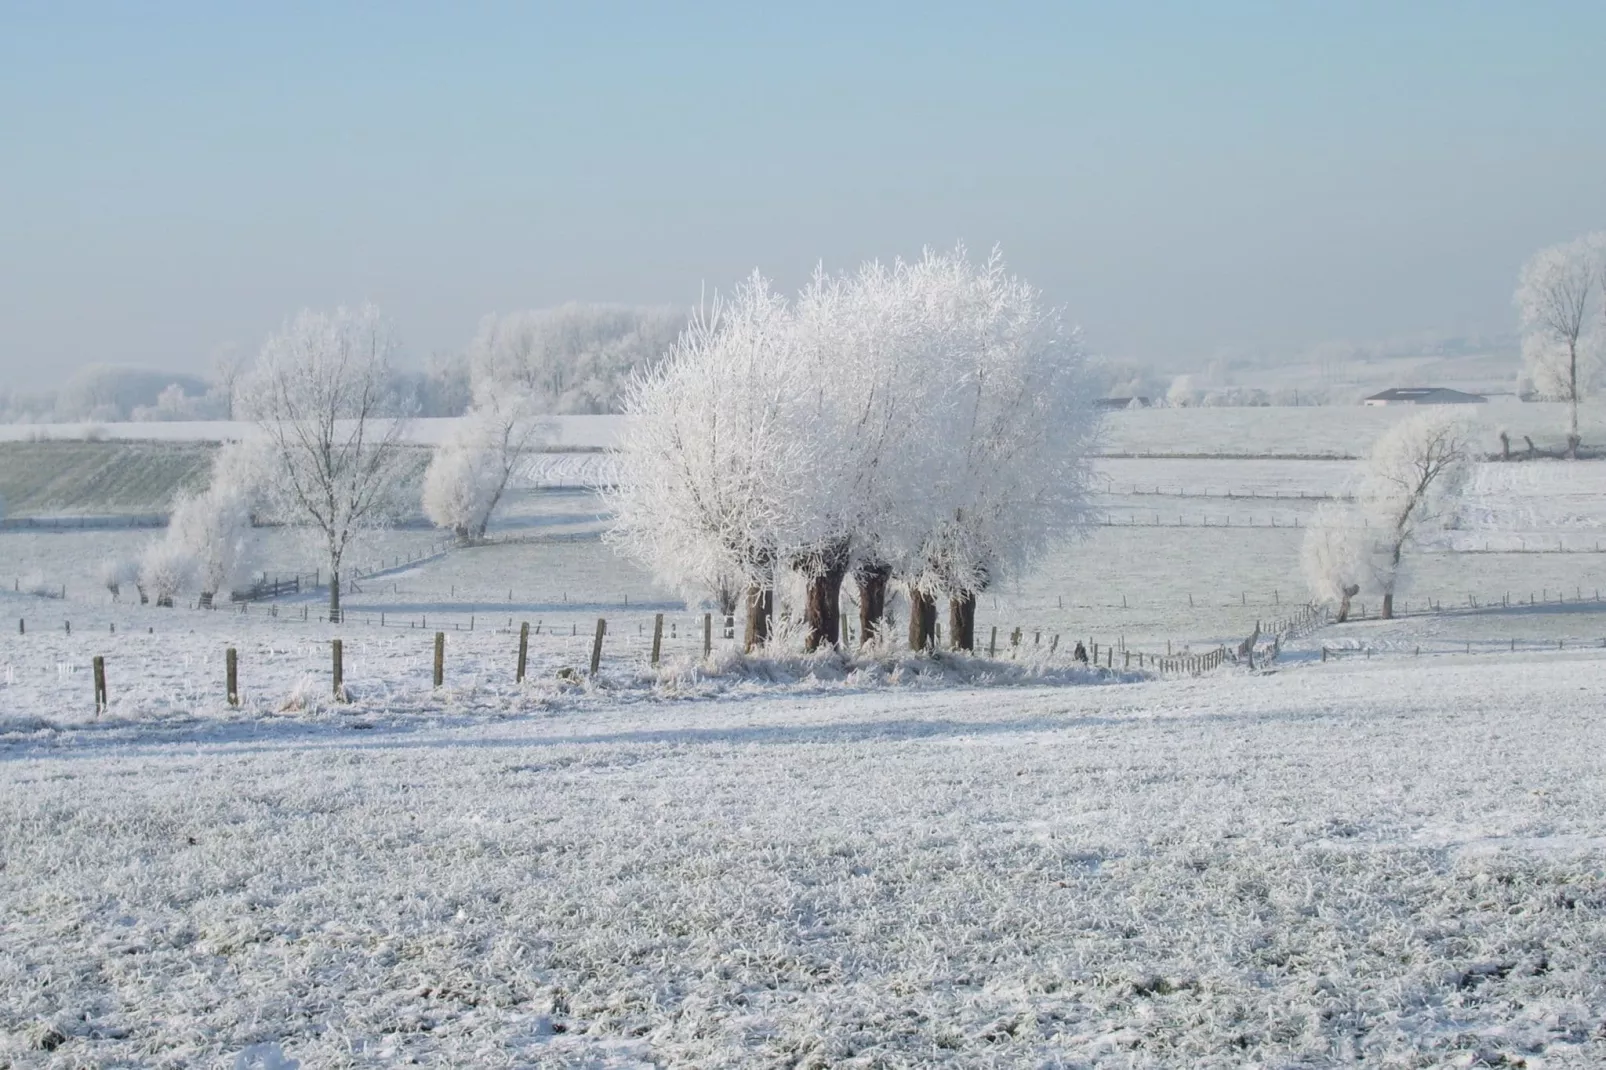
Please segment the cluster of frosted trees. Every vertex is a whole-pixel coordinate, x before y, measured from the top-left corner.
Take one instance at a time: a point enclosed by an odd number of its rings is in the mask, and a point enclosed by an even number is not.
[[[1464,417],[1454,411],[1435,406],[1403,421],[1380,436],[1362,466],[1351,493],[1343,501],[1324,504],[1315,514],[1302,546],[1302,568],[1315,600],[1335,606],[1339,623],[1347,619],[1352,599],[1364,591],[1382,596],[1381,617],[1392,618],[1395,596],[1405,577],[1409,550],[1434,533],[1454,525],[1475,458],[1471,427]]]
[[[949,601],[951,646],[973,649],[976,596],[1019,571],[1054,539],[1077,534],[1087,515],[1085,459],[1096,429],[1089,376],[1078,337],[1034,289],[1008,273],[998,255],[977,264],[961,250],[839,275],[820,272],[790,301],[756,274],[691,322],[664,362],[635,382],[624,407],[631,418],[618,460],[614,542],[666,581],[698,595],[744,601],[748,646],[769,640],[778,589],[794,591],[809,648],[840,642],[841,588],[852,577],[864,642],[884,635],[890,584],[908,592],[910,643],[921,650],[934,644],[938,599]]]
[[[1568,402],[1567,455],[1576,459],[1581,441],[1578,424],[1578,404],[1599,382],[1606,350],[1606,232],[1597,232],[1539,251],[1523,267],[1515,297],[1520,314],[1526,372],[1538,397]]]

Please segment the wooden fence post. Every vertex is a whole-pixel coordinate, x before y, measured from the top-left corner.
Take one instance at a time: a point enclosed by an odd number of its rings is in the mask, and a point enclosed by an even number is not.
[[[606,629],[605,618],[599,618],[596,625],[594,640],[590,664],[590,675],[594,677],[599,673],[603,639]]]
[[[703,655],[705,659],[711,656],[712,642],[712,614],[706,611],[704,615],[703,640]]]
[[[93,682],[97,717],[108,708],[109,702],[105,671],[104,657],[96,655],[93,659]]]
[[[229,646],[226,650],[226,693],[228,705],[235,707],[239,706],[237,676],[237,649]]]
[[[331,644],[332,648],[332,695],[338,701],[344,701],[343,680],[343,642],[339,639],[334,639]]]
[[[662,613],[657,613],[655,616],[650,658],[650,664],[655,667],[660,663],[661,643],[663,631],[663,622],[664,618]]]
[[[995,624],[991,629],[988,650],[989,657],[996,656],[996,649],[997,627]]]
[[[444,677],[444,661],[446,637],[444,631],[439,631],[435,634],[434,647],[433,674],[433,687],[438,688],[443,687]]]
[[[521,683],[525,677],[527,664],[528,641],[530,632],[529,625],[527,621],[521,622],[520,635],[516,671],[516,682]]]

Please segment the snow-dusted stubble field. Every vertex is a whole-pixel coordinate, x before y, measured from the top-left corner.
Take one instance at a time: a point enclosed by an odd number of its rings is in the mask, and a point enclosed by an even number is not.
[[[1265,676],[1010,692],[959,690],[756,696],[739,702],[587,704],[529,717],[465,724],[259,721],[228,734],[146,740],[90,731],[8,745],[0,759],[0,1035],[4,1059],[17,1066],[227,1066],[245,1050],[315,1066],[879,1066],[1598,1065],[1606,1056],[1606,770],[1598,743],[1606,660],[1583,653],[1532,657],[1520,672],[1486,658],[1348,662]]]

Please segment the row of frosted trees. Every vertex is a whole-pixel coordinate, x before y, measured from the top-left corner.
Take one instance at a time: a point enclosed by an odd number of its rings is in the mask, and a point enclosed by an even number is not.
[[[772,633],[777,587],[794,578],[808,649],[841,642],[841,589],[850,578],[856,589],[861,641],[885,640],[888,592],[899,584],[909,596],[909,641],[916,650],[934,646],[938,602],[948,601],[950,646],[974,649],[976,596],[1019,572],[1054,540],[1079,534],[1087,518],[1087,455],[1097,428],[1085,358],[1077,335],[1035,289],[1008,273],[999,255],[975,262],[962,249],[892,264],[868,263],[852,274],[817,274],[790,300],[756,273],[695,318],[661,365],[636,381],[627,398],[628,428],[618,459],[615,544],[688,593],[744,605],[748,648],[767,642]]]

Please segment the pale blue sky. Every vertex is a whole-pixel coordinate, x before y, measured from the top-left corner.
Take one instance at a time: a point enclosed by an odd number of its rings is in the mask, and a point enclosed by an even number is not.
[[[712,4],[432,5],[0,2],[0,372],[6,385],[45,386],[92,359],[199,370],[225,342],[250,348],[296,307],[373,299],[392,314],[415,355],[462,346],[482,313],[579,299],[687,303],[757,266],[791,286],[820,258],[837,267],[939,244],[1003,245],[1010,262],[1069,308],[1100,350],[1181,364],[1227,346],[1290,347],[1433,328],[1493,331],[1511,327],[1510,292],[1519,262],[1534,247],[1606,225],[1606,3],[1574,3]]]

